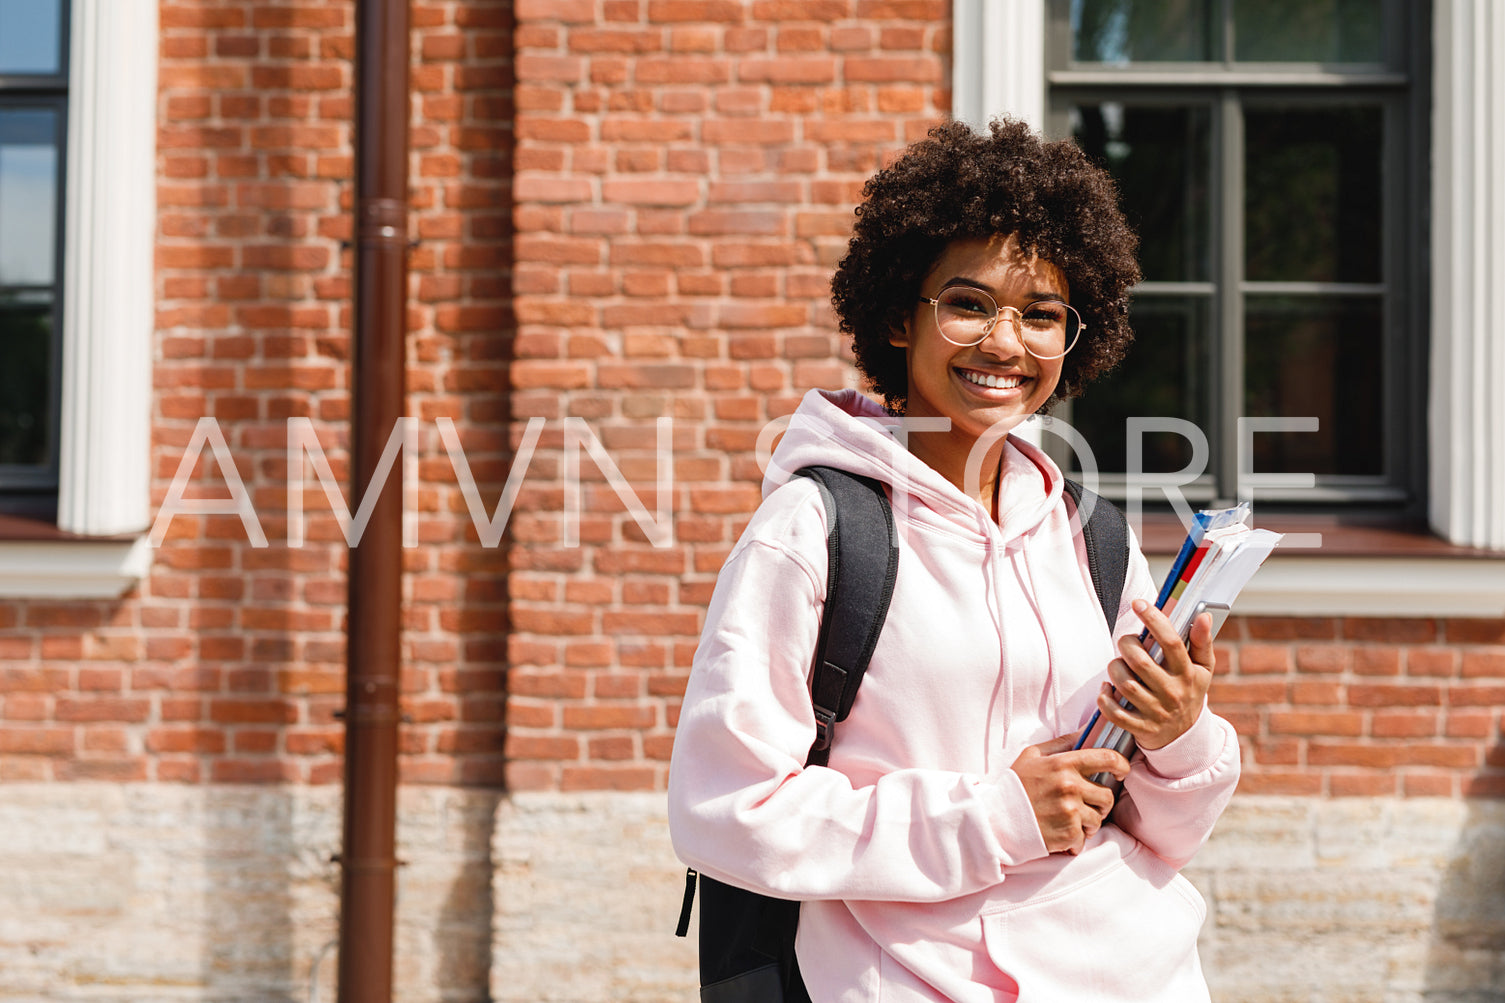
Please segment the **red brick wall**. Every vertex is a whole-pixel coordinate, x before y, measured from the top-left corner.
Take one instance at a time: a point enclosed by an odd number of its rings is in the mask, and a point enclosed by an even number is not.
[[[673,417],[677,547],[652,548],[611,491],[597,489],[576,550],[560,548],[558,492],[544,486],[527,493],[512,564],[507,778],[515,788],[652,788],[664,785],[677,708],[714,576],[759,494],[752,445],[767,420],[790,412],[804,388],[850,381],[827,305],[829,273],[842,253],[862,182],[883,160],[943,118],[949,106],[949,28],[945,1],[793,0],[519,0],[517,7],[517,358],[511,369],[516,416],[585,417],[652,508],[653,419]],[[534,465],[557,468],[559,439],[546,435]]]
[[[943,0],[451,0],[414,4],[413,263],[408,413],[423,419],[420,547],[408,552],[402,777],[409,782],[504,784],[520,789],[656,788],[663,785],[675,716],[714,575],[757,499],[756,434],[810,386],[852,383],[825,299],[863,178],[949,108],[949,29]],[[199,416],[219,421],[272,545],[253,549],[236,518],[177,516],[148,581],[121,601],[0,604],[0,780],[336,781],[339,777],[345,584],[340,534],[328,515],[313,520],[308,545],[286,546],[286,418],[310,417],[342,478],[349,410],[349,265],[353,4],[348,0],[163,0],[162,17],[155,484],[161,501]],[[1505,702],[1505,626],[1497,621],[1239,618],[1225,629],[1213,702],[1245,736],[1247,792],[1446,795],[1505,793],[1499,710]],[[674,547],[656,549],[588,458],[579,547],[563,546],[564,418],[582,418],[651,512],[655,504],[655,419],[673,418]],[[433,421],[453,418],[488,511],[495,506],[531,417],[545,420],[502,548],[481,546]],[[199,491],[224,496],[220,472],[206,459]],[[321,491],[308,486],[309,511],[325,509]]]
[[[1505,704],[1505,621],[1468,619],[1344,618],[1234,618],[1224,627],[1219,646],[1220,669],[1211,693],[1212,705],[1235,725],[1244,747],[1245,774],[1239,790],[1251,793],[1318,795],[1505,796],[1505,743],[1501,730],[1501,709]]]
[[[161,502],[200,416],[217,419],[271,545],[254,549],[237,518],[177,516],[147,581],[119,602],[11,602],[0,609],[0,779],[333,782],[340,777],[344,658],[344,546],[317,485],[309,487],[310,541],[297,550],[285,545],[286,418],[312,418],[342,484],[348,469],[350,255],[340,245],[350,235],[354,5],[348,0],[163,0],[161,7],[154,502]],[[500,783],[506,609],[501,552],[466,542],[464,508],[431,421],[440,414],[456,419],[475,475],[486,492],[506,465],[506,369],[513,331],[510,306],[512,95],[511,4],[500,0],[413,3],[413,231],[408,413],[425,418],[422,547],[408,553],[402,774],[409,781]],[[198,469],[203,496],[226,497],[225,484],[207,449]]]

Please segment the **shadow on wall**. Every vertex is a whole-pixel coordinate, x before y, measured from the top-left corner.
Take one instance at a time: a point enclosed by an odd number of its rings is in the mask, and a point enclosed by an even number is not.
[[[321,945],[332,938],[337,925],[338,873],[329,858],[338,845],[340,828],[339,800],[331,788],[295,788],[210,785],[196,790],[201,800],[197,838],[201,843],[196,878],[201,899],[197,937],[202,938],[201,974],[205,1003],[248,1003],[266,1000],[309,1000],[309,979]],[[320,998],[333,1000],[333,958],[321,966],[320,977],[329,987]],[[167,866],[182,866],[171,854]],[[182,882],[169,880],[164,886],[172,889]]]
[[[1469,797],[1464,803],[1464,818],[1438,888],[1420,998],[1427,1003],[1490,1003],[1505,999],[1505,802],[1497,797]],[[1505,741],[1497,740],[1485,757],[1489,765],[1505,764]],[[1498,778],[1492,778],[1495,788],[1477,793],[1499,794]]]
[[[1314,1001],[1353,1003],[1468,1003],[1505,998],[1505,803],[1447,798],[1315,798],[1311,797],[1236,796],[1210,841],[1186,872],[1210,904],[1199,947],[1216,1003],[1288,1003]]]
[[[8,785],[0,817],[0,904],[0,1000],[89,999],[105,1003],[183,997],[206,1003],[307,1000],[306,955],[294,932],[331,928],[334,897],[322,840],[293,852],[299,830],[338,834],[338,814],[328,797],[312,805],[271,786],[84,783]]]
[[[440,510],[433,514],[445,545],[409,555],[407,633],[404,643],[405,715],[416,725],[403,739],[398,855],[406,863],[398,872],[396,994],[400,999],[487,1000],[494,922],[493,843],[496,812],[505,782],[509,542],[485,546],[460,490],[453,462],[437,439],[434,418],[452,419],[487,517],[497,512],[514,455],[510,371],[517,330],[513,299],[513,188],[515,137],[514,4],[509,0],[468,0],[448,5],[454,23],[430,28],[416,24],[413,45],[421,63],[431,63],[425,32],[432,31],[437,54],[460,38],[462,47],[447,66],[448,86],[442,97],[414,92],[414,226],[420,242],[412,258],[417,307],[426,319],[410,350],[409,411],[425,417],[426,455],[434,457]]]

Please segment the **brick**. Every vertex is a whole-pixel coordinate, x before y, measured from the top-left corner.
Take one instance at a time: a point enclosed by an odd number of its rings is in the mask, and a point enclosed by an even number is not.
[[[8,725],[0,727],[0,756],[19,755],[65,756],[72,753],[74,745],[73,730],[69,728],[49,727],[21,727]]]
[[[1378,769],[1393,769],[1402,762],[1407,750],[1393,745],[1368,745],[1353,743],[1342,743],[1313,740],[1307,748],[1307,762],[1313,766],[1354,766]]]
[[[1383,710],[1374,712],[1371,723],[1370,734],[1377,738],[1410,738],[1429,737],[1438,735],[1440,714],[1430,711],[1392,711]]]
[[[1363,715],[1355,712],[1272,711],[1267,717],[1270,734],[1349,736],[1357,736],[1363,733]]]
[[[655,722],[653,708],[635,703],[621,703],[617,702],[563,707],[563,724],[564,728],[576,730],[633,729],[647,728]]]
[[[1242,773],[1237,788],[1239,793],[1247,795],[1286,795],[1315,796],[1321,794],[1323,789],[1323,778],[1321,774],[1304,771],[1261,771]]]
[[[1357,707],[1404,706],[1439,706],[1442,702],[1443,688],[1433,685],[1406,685],[1374,684],[1365,682],[1348,687],[1348,699],[1351,705]]]
[[[1397,791],[1401,778],[1389,775],[1361,774],[1356,775],[1335,773],[1328,776],[1328,793],[1335,797],[1370,797],[1393,796]]]
[[[41,694],[53,692],[66,687],[68,680],[67,673],[60,669],[47,669],[29,666],[27,667],[0,667],[0,695],[8,696],[15,693],[26,692]],[[13,657],[29,658],[33,646],[28,642]]]
[[[226,724],[269,723],[292,723],[297,720],[297,709],[294,704],[283,700],[249,699],[219,699],[209,701],[209,720]]]
[[[1494,798],[1505,796],[1505,773],[1494,773],[1467,777],[1461,783],[1461,794],[1466,797],[1490,797]]]
[[[226,737],[222,730],[191,726],[181,727],[162,727],[153,729],[147,733],[144,744],[146,751],[154,753],[172,753],[219,754],[226,750]]]
[[[652,790],[661,785],[657,768],[635,765],[607,766],[584,766],[566,765],[561,769],[558,789],[562,791],[587,790]]]
[[[598,699],[606,700],[613,699],[638,699],[642,693],[642,682],[639,675],[632,673],[622,673],[602,672],[595,675],[592,687],[592,695]]]
[[[216,783],[268,783],[291,782],[297,779],[297,769],[294,763],[273,758],[237,758],[211,761],[209,773],[210,779]]]
[[[515,14],[519,22],[530,22],[543,21],[569,24],[593,23],[596,18],[596,5],[594,0],[515,0]]]
[[[1407,676],[1418,677],[1448,677],[1454,675],[1459,661],[1457,652],[1451,649],[1441,648],[1409,648],[1405,655],[1405,668]]]
[[[925,57],[901,58],[897,57],[871,58],[849,57],[842,61],[841,70],[842,78],[848,82],[892,83],[902,81],[911,81],[921,83],[939,83],[942,75],[942,63],[936,59]]]
[[[1438,632],[1438,621],[1427,619],[1411,619],[1395,617],[1377,617],[1373,618],[1346,618],[1341,623],[1342,637],[1354,640],[1408,644],[1428,643],[1436,639]]]
[[[1461,675],[1465,678],[1485,678],[1505,680],[1505,647],[1500,648],[1464,650],[1461,655]]]
[[[1402,751],[1398,761],[1406,765],[1414,765],[1453,768],[1462,770],[1477,767],[1481,761],[1481,753],[1477,746],[1471,743],[1466,745],[1455,745],[1408,743]]]
[[[1401,777],[1403,795],[1409,797],[1457,797],[1458,779],[1451,774],[1443,773],[1420,773],[1408,772]]]
[[[1344,702],[1346,689],[1343,684],[1325,681],[1296,680],[1291,683],[1289,691],[1290,703],[1297,705],[1312,705],[1337,706]]]
[[[1461,710],[1450,710],[1446,713],[1443,734],[1450,738],[1467,738],[1486,739],[1492,737],[1495,729],[1494,712],[1486,709],[1463,709]]]
[[[1505,645],[1505,617],[1495,618],[1465,619],[1449,619],[1443,622],[1443,633],[1447,642],[1454,644],[1482,644]]]
[[[1452,706],[1476,706],[1495,705],[1505,703],[1505,685],[1495,684],[1459,684],[1447,688],[1448,700]]]
[[[745,59],[737,62],[737,76],[740,81],[751,83],[792,84],[823,84],[836,82],[839,61],[828,55],[797,56],[793,55],[782,55],[772,59]],[[781,38],[787,33],[781,32]]]
[[[698,179],[688,178],[610,179],[602,181],[602,199],[608,202],[642,205],[687,206],[697,203],[701,197]]]
[[[55,767],[55,778],[66,781],[98,781],[118,783],[140,782],[148,777],[147,761],[143,757],[113,756],[105,759],[76,759],[60,761]]]
[[[1367,676],[1389,676],[1400,675],[1402,652],[1394,647],[1370,647],[1362,646],[1354,649],[1352,659],[1352,670],[1356,675]]]
[[[56,700],[54,716],[57,721],[78,722],[106,722],[137,723],[146,722],[150,713],[150,701],[142,698],[61,696]]]
[[[701,23],[710,22],[741,23],[746,17],[745,5],[739,0],[648,0],[648,20],[653,23],[680,22],[690,22]]]
[[[1237,658],[1238,674],[1243,675],[1260,675],[1285,674],[1291,671],[1291,653],[1285,646],[1254,644],[1245,643],[1239,647]]]
[[[1348,668],[1353,649],[1340,645],[1301,645],[1295,649],[1295,667],[1298,672],[1303,673],[1332,675],[1341,673]]]

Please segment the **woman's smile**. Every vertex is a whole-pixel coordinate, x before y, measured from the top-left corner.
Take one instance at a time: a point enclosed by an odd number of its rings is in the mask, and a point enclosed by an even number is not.
[[[1028,381],[1028,377],[1018,374],[995,374],[980,370],[958,367],[953,370],[965,381],[980,388],[1011,391],[1018,389]]]

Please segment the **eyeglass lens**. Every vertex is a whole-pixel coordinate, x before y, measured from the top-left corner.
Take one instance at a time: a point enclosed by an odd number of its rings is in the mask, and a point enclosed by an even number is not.
[[[1070,306],[1056,301],[1039,301],[1028,305],[1021,310],[1006,307],[1001,316],[995,301],[984,292],[965,287],[953,286],[941,291],[935,302],[937,321],[943,336],[957,345],[969,346],[980,343],[1000,320],[1007,319],[1028,352],[1038,357],[1048,358],[1062,356],[1074,343],[1080,325],[1078,316]]]

